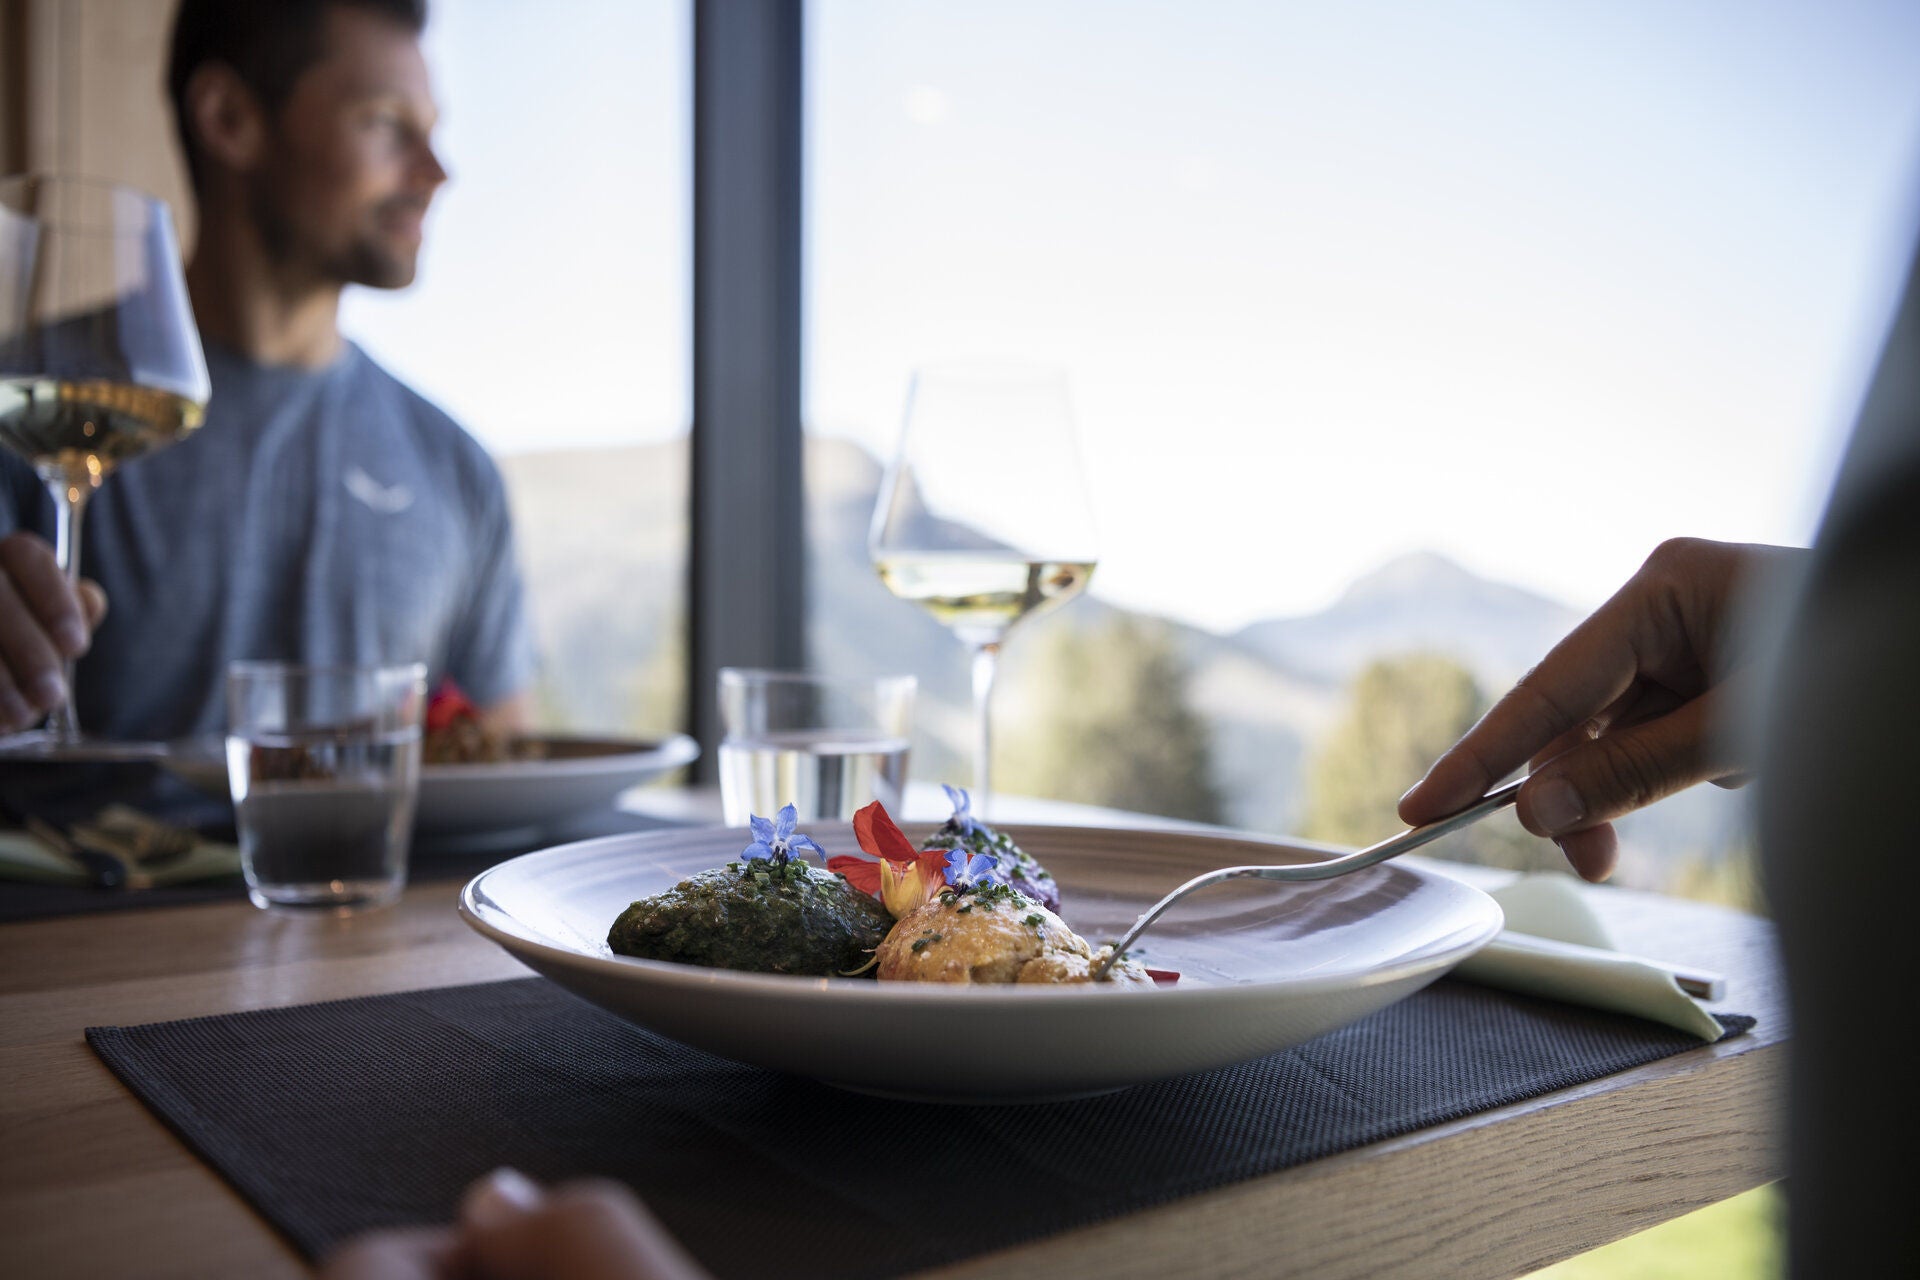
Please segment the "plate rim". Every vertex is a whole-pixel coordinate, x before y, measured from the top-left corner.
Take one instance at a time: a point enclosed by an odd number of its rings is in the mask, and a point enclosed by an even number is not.
[[[537,775],[584,774],[623,772],[636,768],[674,769],[699,759],[700,744],[687,733],[675,733],[659,739],[632,739],[633,744],[652,743],[644,749],[578,757],[462,763],[458,762],[421,763],[421,781],[515,779]],[[598,738],[591,735],[544,734],[527,736],[545,741],[576,740],[619,742],[618,738]]]

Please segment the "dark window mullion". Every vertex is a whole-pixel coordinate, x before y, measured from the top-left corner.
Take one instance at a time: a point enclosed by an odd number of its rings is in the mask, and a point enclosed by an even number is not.
[[[800,409],[802,38],[804,7],[798,0],[693,0],[693,414],[691,500],[689,707],[692,731],[704,747],[698,779],[711,782],[719,733],[714,691],[718,668],[729,665],[799,669],[805,662],[803,489]]]

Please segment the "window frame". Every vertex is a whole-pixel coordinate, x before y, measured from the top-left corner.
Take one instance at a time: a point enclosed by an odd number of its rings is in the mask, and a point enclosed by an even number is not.
[[[692,0],[692,419],[689,578],[688,728],[704,748],[694,781],[712,783],[720,731],[715,691],[722,666],[802,669],[806,663],[801,378],[803,63],[804,0]]]

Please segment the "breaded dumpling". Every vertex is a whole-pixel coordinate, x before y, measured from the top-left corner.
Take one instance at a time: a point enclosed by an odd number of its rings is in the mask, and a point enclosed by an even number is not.
[[[1064,951],[1048,951],[1023,966],[1016,981],[1023,983],[1083,983],[1091,981],[1090,971],[1110,953],[1112,946],[1103,946],[1085,955]],[[1144,967],[1129,959],[1122,959],[1115,964],[1101,981],[1126,986],[1154,986],[1154,981]]]
[[[880,980],[983,984],[1088,982],[1098,955],[1057,916],[1033,900],[1004,885],[984,884],[963,893],[944,891],[900,920],[876,950]],[[1130,961],[1121,961],[1108,977],[1120,985],[1153,985],[1143,968]]]

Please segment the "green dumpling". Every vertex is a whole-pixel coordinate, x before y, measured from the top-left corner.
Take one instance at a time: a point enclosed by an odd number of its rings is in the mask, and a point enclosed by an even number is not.
[[[634,902],[613,923],[607,943],[616,954],[742,971],[813,976],[840,976],[863,967],[894,924],[891,914],[875,899],[848,884],[844,878],[795,859],[778,868],[765,860],[734,864],[699,873],[662,894]]]
[[[970,796],[966,790],[943,783],[943,788],[953,806],[953,814],[921,844],[921,850],[958,849],[969,855],[985,855],[993,860],[998,876],[1016,890],[1056,913],[1061,909],[1060,891],[1051,874],[1008,836],[971,815]]]

